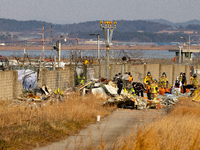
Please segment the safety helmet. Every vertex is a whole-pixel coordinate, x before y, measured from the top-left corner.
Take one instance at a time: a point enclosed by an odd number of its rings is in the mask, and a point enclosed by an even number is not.
[[[195,73],[193,76],[194,78],[198,76],[196,75]]]
[[[176,80],[179,80],[179,77],[176,77]]]
[[[147,74],[148,76],[152,74],[148,71]]]
[[[157,81],[155,78],[154,80],[155,84]]]
[[[181,77],[183,73],[181,71],[180,75]]]
[[[166,76],[166,73],[164,72],[163,71],[162,76]]]

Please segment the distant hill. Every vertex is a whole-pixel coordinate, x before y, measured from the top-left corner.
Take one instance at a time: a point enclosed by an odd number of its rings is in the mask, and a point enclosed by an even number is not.
[[[191,41],[199,41],[199,37],[196,33],[200,33],[200,20],[192,20],[187,22],[181,23],[175,23],[162,19],[157,20],[136,20],[132,21],[128,20],[117,20],[117,26],[114,30],[114,40],[125,41],[150,42],[148,41],[160,42],[164,42],[183,41],[178,37],[182,36],[187,38],[189,36],[183,30],[190,31]],[[100,38],[103,38],[103,31],[100,27],[100,21],[90,21],[78,23],[60,25],[62,24],[52,24],[47,22],[41,21],[32,20],[26,21],[21,21],[9,19],[0,18],[0,40],[3,41],[8,41],[8,40],[12,41],[13,38],[17,39],[25,37],[32,38],[32,37],[37,38],[41,38],[42,26],[44,26],[45,30],[45,37],[50,37],[51,33],[51,26],[53,26],[53,36],[58,37],[59,35],[68,33],[68,37],[73,38],[79,38],[88,39],[92,37],[88,34],[95,33],[100,33]],[[20,32],[14,37],[8,32]],[[158,31],[170,31],[168,32],[160,32],[158,35]]]
[[[157,23],[169,25],[173,27],[179,27],[180,26],[185,27],[189,25],[200,25],[200,20],[192,20],[185,22],[174,23],[163,19],[157,19],[153,20],[147,20],[151,22],[156,22]]]
[[[0,18],[0,31],[16,32],[33,31],[41,30],[41,27],[44,26],[45,28],[45,30],[50,30],[52,24],[50,23],[39,21],[34,20],[26,21],[19,21],[15,20],[7,19]],[[143,31],[144,32],[156,32],[170,27],[169,25],[153,22],[140,20],[130,21],[122,20],[118,20],[117,22],[117,26],[116,30],[118,31],[131,32]],[[57,24],[53,24],[53,29],[57,32],[62,32],[69,33],[82,31],[81,32],[95,31],[100,30],[100,25],[99,21],[87,21],[89,22],[85,22],[74,24],[67,24],[63,25]]]

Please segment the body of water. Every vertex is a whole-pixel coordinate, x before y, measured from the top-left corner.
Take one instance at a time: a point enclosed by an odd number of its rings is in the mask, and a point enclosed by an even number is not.
[[[110,57],[120,57],[125,56],[143,58],[156,58],[161,57],[166,58],[174,58],[176,53],[170,52],[167,50],[110,50]],[[71,52],[75,57],[78,54],[80,57],[82,51],[82,55],[83,57],[88,56],[93,57],[97,57],[97,50],[83,50],[77,52],[76,50],[67,50],[62,50],[61,53],[61,57],[70,58],[70,56]],[[18,56],[22,57],[24,56],[24,50],[0,50],[0,55],[2,55],[4,57]],[[27,50],[29,51],[25,51],[25,53],[27,53],[31,56],[41,56],[42,58],[42,50]],[[50,56],[52,57],[57,54],[55,51],[49,50],[45,50],[44,53],[45,57],[49,57]],[[106,56],[106,50],[100,50],[100,55],[104,57]]]

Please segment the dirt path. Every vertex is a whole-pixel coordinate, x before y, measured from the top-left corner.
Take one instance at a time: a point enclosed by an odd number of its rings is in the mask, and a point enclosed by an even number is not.
[[[91,124],[89,125],[84,129],[79,132],[81,133],[71,136],[67,137],[65,140],[55,143],[45,147],[33,149],[36,150],[73,150],[86,149],[95,148],[103,142],[105,141],[106,143],[106,147],[110,149],[112,149],[113,145],[117,138],[120,138],[122,134],[125,135],[129,135],[131,131],[131,130],[136,131],[137,127],[140,126],[145,123],[149,123],[160,117],[161,117],[167,114],[167,109],[153,110],[130,110],[118,109],[115,111],[109,116],[100,121],[95,124]]]

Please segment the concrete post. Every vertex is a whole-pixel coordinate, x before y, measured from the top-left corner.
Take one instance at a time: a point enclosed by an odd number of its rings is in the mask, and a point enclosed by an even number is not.
[[[106,51],[107,51],[107,55],[106,68],[107,80],[110,80],[110,76],[109,65],[110,64],[109,55],[110,47],[108,45]]]
[[[56,55],[54,55],[54,59],[53,70],[55,70],[56,66]]]
[[[99,80],[101,77],[101,66],[100,59],[98,60],[99,62]]]
[[[60,35],[59,38],[59,43],[58,56],[58,67],[60,67],[60,62],[61,52],[61,48]]]

